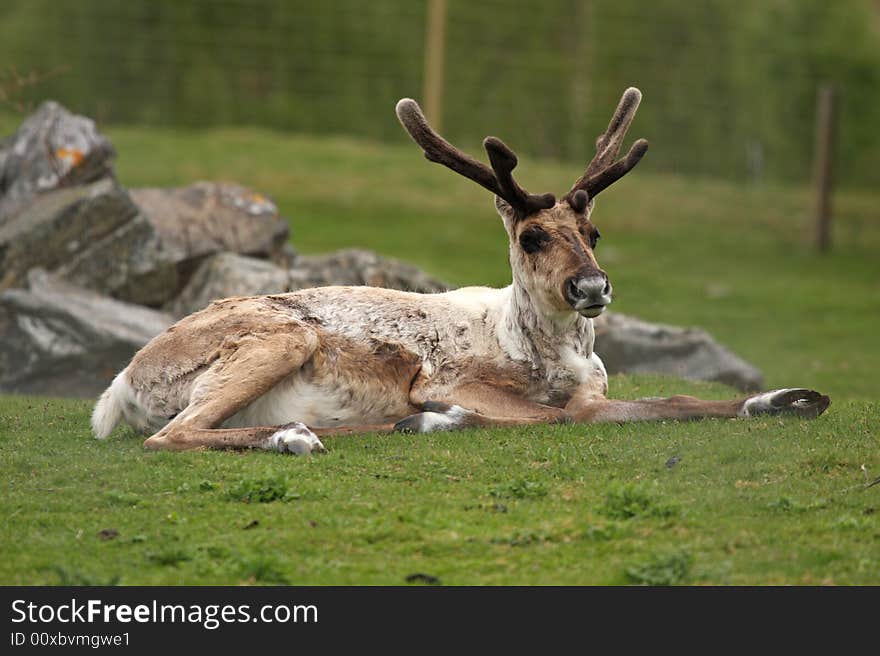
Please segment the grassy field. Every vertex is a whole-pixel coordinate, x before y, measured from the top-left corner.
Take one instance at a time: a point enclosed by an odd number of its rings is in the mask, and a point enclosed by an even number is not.
[[[767,419],[479,431],[423,436],[366,436],[328,440],[329,455],[303,459],[265,453],[147,453],[127,428],[102,443],[88,437],[89,402],[0,396],[0,464],[7,492],[0,501],[0,583],[137,584],[402,584],[436,579],[445,584],[880,583],[880,485],[865,489],[865,481],[880,474],[877,329],[880,317],[880,195],[845,191],[836,197],[835,251],[816,257],[809,246],[809,194],[803,189],[739,186],[660,175],[646,166],[604,194],[593,217],[604,236],[596,255],[616,286],[615,309],[650,320],[701,326],[765,371],[769,387],[807,386],[832,395],[834,405],[817,421]],[[202,179],[232,179],[272,195],[291,222],[293,243],[304,253],[363,246],[414,262],[454,284],[507,284],[505,236],[486,192],[423,160],[414,147],[392,147],[341,139],[315,139],[248,130],[183,133],[114,128],[109,133],[120,154],[117,171],[126,186],[175,185]],[[715,399],[733,396],[731,388],[650,377],[614,377],[611,394],[622,397],[692,393]],[[529,190],[561,192],[580,172],[575,164],[525,161],[519,178]]]

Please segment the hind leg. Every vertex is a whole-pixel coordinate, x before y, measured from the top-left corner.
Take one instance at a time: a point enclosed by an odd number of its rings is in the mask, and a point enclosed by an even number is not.
[[[303,455],[314,453],[325,453],[326,449],[316,434],[301,422],[294,422],[280,426],[266,426],[226,429],[209,429],[189,428],[184,431],[178,431],[162,436],[161,431],[144,442],[144,446],[151,449],[184,450],[202,448],[225,449],[259,449]],[[155,437],[168,437],[172,439],[151,441]]]
[[[227,429],[218,428],[226,420],[264,394],[308,361],[318,346],[319,338],[314,330],[304,326],[299,330],[242,336],[225,342],[221,347],[219,357],[199,379],[191,394],[189,405],[162,429],[144,442],[144,446],[151,449],[184,450],[199,448],[226,449],[258,448],[296,453],[321,452],[324,448],[317,436],[302,424],[297,423],[273,427],[267,426]]]

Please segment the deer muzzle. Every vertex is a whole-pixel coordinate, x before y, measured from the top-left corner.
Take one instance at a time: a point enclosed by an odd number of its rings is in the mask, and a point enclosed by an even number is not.
[[[603,273],[594,271],[587,275],[577,276],[570,278],[565,285],[565,293],[568,301],[575,310],[583,316],[592,318],[600,315],[611,301],[612,288],[607,276]]]

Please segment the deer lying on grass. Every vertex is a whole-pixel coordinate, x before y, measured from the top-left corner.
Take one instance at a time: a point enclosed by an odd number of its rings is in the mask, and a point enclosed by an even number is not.
[[[530,195],[511,177],[518,158],[503,142],[491,136],[484,141],[491,168],[455,148],[432,130],[415,101],[403,98],[395,108],[400,121],[430,161],[440,163],[492,192],[509,239],[513,283],[504,289],[470,287],[439,294],[420,294],[369,287],[326,287],[283,294],[220,300],[178,322],[142,348],[102,395],[91,418],[96,437],[106,438],[123,416],[135,429],[155,433],[144,442],[150,449],[255,448],[301,454],[325,451],[319,437],[348,433],[401,431],[424,432],[483,426],[515,426],[553,422],[607,422],[714,417],[744,418],[763,413],[789,413],[813,419],[828,407],[830,398],[808,389],[781,389],[739,400],[708,401],[686,396],[626,401],[607,399],[607,374],[594,348],[593,319],[611,302],[612,286],[593,255],[600,234],[590,219],[596,195],[630,171],[646,153],[648,142],[638,139],[622,159],[615,161],[642,96],[634,87],[625,92],[605,133],[598,138],[596,155],[568,193],[557,202],[552,194]]]

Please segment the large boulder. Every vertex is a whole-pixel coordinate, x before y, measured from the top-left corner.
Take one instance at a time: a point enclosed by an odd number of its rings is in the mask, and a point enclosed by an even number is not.
[[[22,285],[29,270],[37,266],[55,272],[71,282],[130,302],[153,306],[160,305],[172,297],[178,289],[178,275],[174,264],[163,250],[158,235],[125,192],[112,178],[106,177],[92,183],[53,190],[35,197],[30,203],[0,225],[0,290]]]
[[[648,323],[620,313],[607,313],[594,322],[596,329],[595,351],[600,355],[609,373],[659,373],[694,380],[718,381],[748,391],[759,389],[763,386],[763,376],[759,370],[716,342],[703,330]]]
[[[0,226],[41,195],[57,189],[92,182],[105,177],[113,177],[112,164],[115,152],[109,141],[97,131],[92,120],[71,113],[56,102],[48,101],[42,104],[34,114],[27,118],[16,133],[0,143]]]
[[[129,192],[134,202],[146,216],[159,236],[168,255],[183,271],[189,263],[195,265],[207,256],[224,251],[272,260],[285,266],[289,264],[290,250],[286,248],[289,232],[288,222],[279,215],[277,206],[267,197],[240,185],[222,182],[199,182],[189,186],[177,188],[153,188],[133,189]]]
[[[448,289],[445,284],[409,264],[368,251],[358,250],[344,250],[325,255],[298,256],[294,268],[286,269],[264,260],[228,253],[220,253],[205,260],[195,271],[177,298],[166,305],[166,310],[179,317],[192,313],[205,307],[212,301],[219,298],[279,293],[301,289],[333,285],[366,285],[421,292],[439,292]]]
[[[118,301],[60,280],[36,268],[28,275],[28,289],[9,289],[0,294],[0,393],[19,393],[91,398],[103,391],[118,371],[125,367],[136,350],[174,322],[169,315],[135,305]]]

